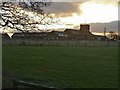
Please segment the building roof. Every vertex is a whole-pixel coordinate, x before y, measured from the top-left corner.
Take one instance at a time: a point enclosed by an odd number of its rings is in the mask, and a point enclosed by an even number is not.
[[[70,32],[71,34],[78,35],[80,34],[79,30],[73,29],[67,29],[63,32]]]
[[[53,31],[55,30],[51,31],[51,33],[53,33],[59,36],[64,36],[64,32],[62,31]]]

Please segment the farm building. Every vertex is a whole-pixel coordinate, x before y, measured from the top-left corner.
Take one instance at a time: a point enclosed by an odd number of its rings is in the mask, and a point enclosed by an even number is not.
[[[90,31],[90,25],[88,24],[80,24],[80,28],[78,30],[76,29],[67,29],[63,31],[54,31],[54,30],[50,32],[27,32],[21,33],[23,32],[18,32],[14,33],[11,39],[24,39],[22,38],[27,39],[31,39],[35,40],[33,39],[42,40],[97,40],[101,38],[103,41],[104,37],[103,36],[95,35],[93,35]],[[7,34],[3,34],[3,36],[1,37],[6,38],[4,37],[9,38]]]
[[[76,40],[91,40],[95,39],[94,35],[89,31],[90,29],[90,25],[86,24],[82,24],[81,23],[80,28],[79,30],[71,29],[67,29],[63,32],[71,39]]]

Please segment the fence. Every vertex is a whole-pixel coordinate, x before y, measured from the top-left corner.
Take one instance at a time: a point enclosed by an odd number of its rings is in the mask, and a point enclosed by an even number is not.
[[[20,39],[5,39],[4,41],[4,38],[2,44],[5,45],[45,45],[60,46],[76,46],[74,47],[78,46],[79,48],[79,46],[88,47],[93,47],[98,46],[96,47],[104,46],[108,47],[109,46],[118,46],[118,41],[98,41],[92,40],[94,41],[90,40],[92,41],[86,40],[83,41],[79,40],[75,40],[77,41],[72,40],[66,41],[68,40],[62,40],[58,41],[52,40],[38,40],[34,39],[36,40],[28,39],[24,40]]]

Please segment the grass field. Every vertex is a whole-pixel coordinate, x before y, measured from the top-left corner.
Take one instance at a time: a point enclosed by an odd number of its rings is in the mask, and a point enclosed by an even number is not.
[[[3,46],[3,71],[7,72],[12,78],[16,78],[28,81],[42,84],[50,86],[73,88],[71,87],[78,88],[102,88],[107,87],[111,88],[113,87],[117,87],[118,76],[118,55],[117,48],[115,47],[67,47],[47,46]],[[8,80],[6,80],[11,78],[9,77],[6,78],[8,79],[4,79],[3,82],[4,86],[6,85]],[[5,74],[4,72],[3,75]]]

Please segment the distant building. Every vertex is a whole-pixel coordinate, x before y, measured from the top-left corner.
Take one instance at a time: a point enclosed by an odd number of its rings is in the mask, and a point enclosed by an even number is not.
[[[55,30],[51,31],[48,35],[49,38],[53,40],[64,40],[65,39],[65,35],[64,32],[60,31],[53,31]]]
[[[85,31],[89,32],[90,28],[90,25],[88,24],[80,24],[80,29],[81,31]]]
[[[31,39],[35,40],[33,39],[42,40],[109,40],[105,37],[107,36],[93,35],[90,31],[90,25],[88,24],[80,24],[80,28],[78,30],[76,29],[67,29],[64,31],[54,31],[54,30],[50,32],[27,32],[21,33],[23,32],[17,32],[13,34],[12,38],[8,38],[10,37],[6,34],[3,34],[2,38],[7,39],[25,39],[23,40],[27,39]]]
[[[64,31],[65,33],[69,38],[75,40],[73,39],[78,40],[91,40],[95,39],[93,34],[89,31],[90,29],[90,25],[86,24],[82,24],[81,23],[80,28],[79,30],[73,29],[67,29]]]
[[[95,39],[95,40],[102,41],[108,41],[109,40],[106,36],[98,35],[94,35]]]
[[[12,37],[12,38],[17,39],[22,39],[20,38],[29,39],[44,39],[48,36],[48,32],[29,32],[25,33],[19,32],[18,33],[14,33]]]

